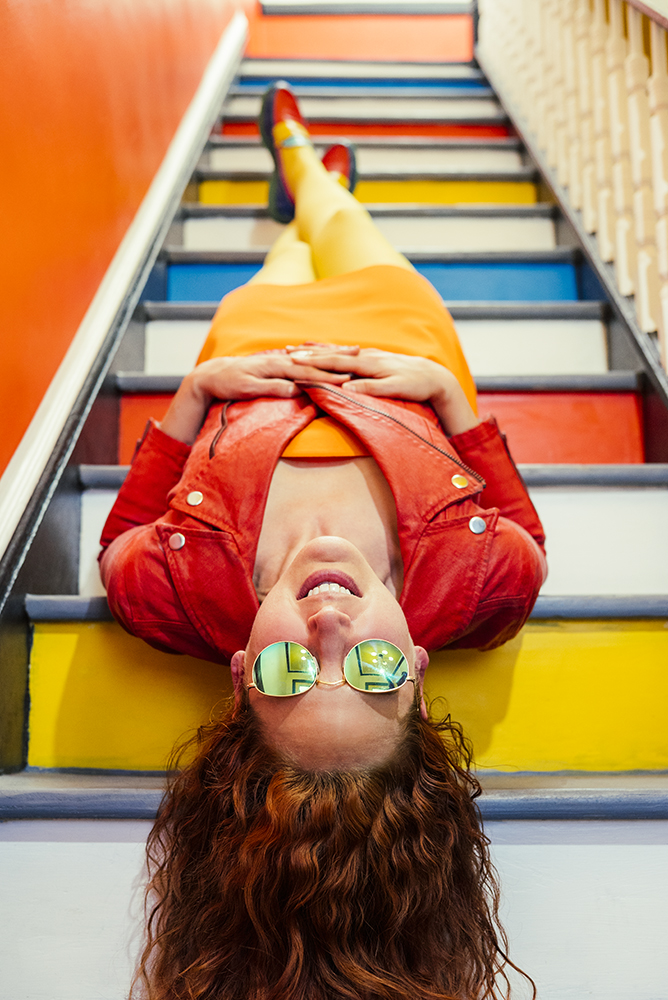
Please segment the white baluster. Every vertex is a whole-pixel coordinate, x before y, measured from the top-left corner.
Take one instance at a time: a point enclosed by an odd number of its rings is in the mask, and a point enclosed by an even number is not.
[[[579,0],[562,0],[562,19],[564,83],[565,129],[565,148],[563,152],[562,172],[563,182],[569,189],[569,199],[574,209],[580,209],[582,204],[581,175],[581,158],[582,152],[579,122],[579,79],[575,29],[575,15]]]
[[[606,51],[607,59],[613,194],[615,214],[615,267],[617,284],[623,296],[634,294],[637,263],[633,219],[633,189],[629,148],[628,117],[628,106],[624,65],[627,54],[627,43],[624,33],[622,0],[609,0],[610,23]]]
[[[568,21],[572,0],[559,0],[556,7],[558,43],[556,47],[557,55],[557,72],[555,81],[556,135],[556,161],[557,175],[559,183],[565,186],[568,182],[569,155],[568,148],[569,143],[568,128],[567,99],[567,79],[569,59],[568,28]]]
[[[668,339],[665,334],[668,329],[668,61],[665,30],[651,21],[650,32],[652,74],[648,82],[648,91],[650,111],[650,126],[654,203],[657,216],[656,234],[657,238],[657,256],[660,286],[661,311],[658,325],[663,366],[668,367]]]
[[[582,194],[582,212],[583,224],[587,232],[592,233],[597,229],[596,181],[595,172],[593,104],[592,59],[591,33],[592,29],[592,17],[588,0],[578,0],[575,16],[576,46],[576,53],[578,69],[578,101],[579,129],[581,142],[580,171]],[[576,170],[576,164],[572,159],[571,166],[572,171]]]
[[[594,133],[594,159],[596,190],[597,241],[600,256],[605,263],[614,260],[615,252],[615,217],[612,192],[612,156],[610,144],[610,123],[608,91],[606,44],[608,29],[605,12],[605,0],[594,0],[594,7],[591,25],[592,106]]]
[[[637,272],[635,290],[637,319],[644,332],[656,331],[660,311],[656,240],[656,220],[652,187],[649,109],[647,86],[649,75],[649,62],[644,52],[643,37],[643,15],[637,10],[629,6],[627,12],[629,39],[629,51],[625,61],[625,72],[628,100],[629,141],[633,190],[633,208],[637,256]]]

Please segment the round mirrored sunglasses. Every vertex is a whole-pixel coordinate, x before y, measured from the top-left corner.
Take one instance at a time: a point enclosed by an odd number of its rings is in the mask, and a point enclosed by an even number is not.
[[[396,690],[409,681],[414,683],[414,679],[408,675],[408,662],[403,652],[392,643],[379,639],[369,639],[356,644],[347,654],[343,663],[343,678],[339,681],[332,682],[318,680],[320,666],[316,657],[307,649],[299,643],[291,641],[279,641],[268,646],[260,652],[254,662],[252,670],[252,682],[247,686],[271,697],[290,697],[304,693],[317,684],[322,686],[337,687],[345,683],[362,692],[376,694],[387,693]]]

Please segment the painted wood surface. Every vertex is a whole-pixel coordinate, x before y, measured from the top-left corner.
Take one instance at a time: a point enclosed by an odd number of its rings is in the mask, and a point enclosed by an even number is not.
[[[232,2],[181,0],[169,3],[138,0],[130,8],[105,0],[92,6],[84,0],[64,4],[29,1],[2,6],[0,13],[0,113],[4,143],[2,175],[4,239],[11,248],[1,272],[3,341],[0,350],[0,408],[3,430],[0,446],[0,471],[4,468],[24,434],[160,164],[234,7]],[[49,148],[49,170],[44,170],[44,146]],[[67,251],[63,253],[63,233],[67,233]]]
[[[255,6],[248,10],[251,31],[247,52],[248,58],[301,58],[384,60],[430,62],[469,61],[473,56],[473,29],[470,15],[430,15],[406,17],[398,15],[318,16],[266,16]]]
[[[428,148],[378,148],[361,146],[356,153],[358,172],[362,177],[367,173],[381,172],[391,174],[397,171],[408,171],[415,173],[422,171],[495,171],[516,170],[523,166],[519,151],[514,149],[472,148],[459,148],[449,149],[440,147]],[[273,163],[270,154],[263,146],[243,147],[211,148],[208,154],[209,165],[212,169],[224,171],[272,171]]]
[[[608,371],[605,326],[598,320],[537,319],[531,320],[457,320],[457,331],[473,375],[595,374]],[[144,373],[151,375],[175,374],[185,375],[193,368],[210,328],[209,321],[187,320],[157,320],[147,323],[145,330],[145,354]]]
[[[554,223],[552,219],[538,216],[521,217],[511,216],[497,218],[464,216],[460,218],[446,218],[437,216],[393,217],[376,217],[374,221],[382,233],[400,250],[416,249],[447,252],[472,251],[547,250],[555,247]],[[268,219],[210,217],[206,218],[186,218],[183,225],[183,247],[192,250],[239,250],[250,249],[267,250],[280,233],[280,225]]]
[[[496,138],[506,138],[512,133],[507,125],[453,124],[430,124],[406,122],[397,124],[391,123],[315,123],[309,125],[310,133],[314,136],[372,137],[465,138],[491,139]],[[249,137],[258,138],[259,133],[255,122],[222,122],[220,128],[220,134],[231,137]]]
[[[535,186],[529,181],[483,180],[428,180],[406,181],[384,180],[360,180],[354,195],[364,204],[385,203],[455,204],[534,204],[536,200]],[[199,201],[204,204],[250,204],[266,207],[268,195],[268,181],[207,180],[199,183]]]
[[[402,121],[408,118],[414,121],[432,122],[499,118],[501,123],[505,117],[496,100],[481,98],[398,98],[360,97],[356,98],[336,97],[304,97],[300,102],[304,117],[309,121],[344,122],[367,121],[382,122]],[[260,111],[260,97],[244,96],[229,96],[223,107],[224,120],[255,121]]]
[[[586,996],[594,1000],[654,1000],[665,993],[665,969],[661,954],[668,931],[665,899],[668,894],[668,823],[488,823],[486,827],[503,887],[503,918],[510,937],[510,955],[536,979],[541,999],[556,1000]],[[123,1000],[127,993],[141,933],[140,914],[144,842],[151,825],[141,821],[5,823],[0,830],[0,878],[4,887],[0,907],[0,953],[3,969],[0,999],[7,1000],[29,997],[33,1000]],[[39,960],[35,959],[35,940],[39,941]]]
[[[668,742],[664,708],[668,694],[668,632],[663,621],[612,621],[600,622],[530,622],[516,639],[491,652],[462,650],[432,654],[426,688],[429,698],[446,699],[434,706],[436,712],[450,711],[472,740],[478,766],[504,771],[598,770],[605,771],[668,769]],[[220,709],[231,692],[228,669],[205,661],[160,653],[123,631],[116,623],[68,623],[36,623],[32,654],[29,764],[39,767],[80,767],[161,770],[175,742]]]
[[[631,393],[495,393],[479,395],[479,409],[482,414],[493,413],[508,437],[515,461],[525,463],[621,464],[642,462],[644,457],[641,406],[638,397]],[[172,396],[163,395],[126,395],[121,400],[119,462],[128,465],[149,418],[162,419]]]

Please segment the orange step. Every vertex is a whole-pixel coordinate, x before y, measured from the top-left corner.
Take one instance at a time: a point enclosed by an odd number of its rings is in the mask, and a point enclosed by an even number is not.
[[[644,462],[643,430],[640,398],[633,393],[481,393],[478,398],[481,416],[493,412],[507,437],[515,461],[524,464],[635,464]],[[168,394],[127,394],[121,400],[119,444],[119,464],[129,464],[149,418],[161,419],[172,398]]]
[[[249,37],[246,58],[291,58],[423,62],[467,62],[473,59],[473,23],[470,14],[420,15],[262,15],[259,4],[245,4],[249,21]]]
[[[395,124],[387,123],[372,124],[352,123],[309,123],[309,130],[312,135],[374,137],[397,136],[409,137],[472,138],[484,139],[508,137],[512,133],[508,127],[500,125],[452,124],[444,125],[413,123],[408,122]],[[230,137],[256,137],[260,134],[255,122],[230,122],[223,124],[218,133]]]

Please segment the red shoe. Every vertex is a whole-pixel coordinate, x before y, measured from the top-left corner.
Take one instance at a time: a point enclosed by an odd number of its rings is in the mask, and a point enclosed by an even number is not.
[[[263,98],[258,124],[263,143],[272,155],[275,167],[270,183],[268,212],[277,222],[286,223],[293,221],[295,208],[294,201],[283,172],[279,150],[285,148],[312,145],[306,122],[301,114],[296,99],[285,81],[277,81],[268,88]]]
[[[339,182],[352,193],[356,186],[357,180],[356,157],[355,148],[353,144],[344,141],[333,145],[326,151],[322,158],[322,163],[329,172],[336,172],[340,174]]]

